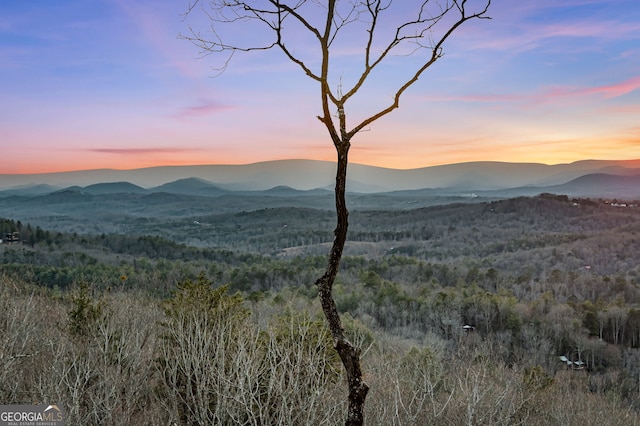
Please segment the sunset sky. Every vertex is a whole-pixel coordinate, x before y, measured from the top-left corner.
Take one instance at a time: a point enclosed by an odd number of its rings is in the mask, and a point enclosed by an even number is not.
[[[320,111],[318,87],[278,51],[235,56],[224,73],[215,77],[220,58],[200,57],[198,48],[177,36],[188,31],[188,25],[207,31],[199,9],[184,21],[188,0],[3,0],[0,5],[0,174],[50,172],[101,168],[130,169],[162,165],[237,164],[292,158],[334,160],[334,150],[317,116]],[[487,160],[554,164],[586,159],[640,159],[640,6],[637,0],[493,0],[488,20],[474,21],[461,28],[445,46],[445,54],[402,98],[399,109],[375,123],[352,141],[351,162],[404,169],[450,163]],[[382,83],[364,95],[354,109],[388,101],[393,90]],[[415,57],[393,57],[398,64],[415,61]],[[343,63],[348,64],[349,52],[342,52]],[[393,80],[393,65],[384,79]]]

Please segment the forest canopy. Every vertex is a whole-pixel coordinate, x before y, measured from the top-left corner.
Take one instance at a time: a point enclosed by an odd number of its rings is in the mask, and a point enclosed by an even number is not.
[[[73,234],[7,219],[0,221],[1,234],[19,232],[20,242],[0,245],[4,343],[0,383],[17,385],[3,388],[2,400],[15,402],[57,397],[77,404],[70,415],[88,425],[108,411],[112,417],[149,415],[143,407],[155,407],[179,423],[198,415],[202,419],[245,418],[250,425],[276,418],[296,421],[284,407],[306,407],[307,421],[339,421],[339,401],[330,396],[341,388],[334,355],[315,346],[301,346],[301,335],[326,340],[312,279],[325,264],[322,248],[331,237],[323,232],[327,211],[294,207],[264,209],[170,221],[162,228],[157,226],[162,220],[151,217],[134,233]],[[404,211],[358,211],[335,290],[336,304],[344,313],[348,336],[364,348],[362,359],[376,387],[367,416],[387,425],[386,404],[405,404],[400,416],[408,422],[438,422],[446,417],[453,425],[467,422],[460,410],[471,406],[474,386],[486,386],[485,398],[475,402],[475,415],[496,416],[494,406],[510,403],[493,422],[504,425],[527,416],[531,424],[557,424],[563,418],[582,419],[584,424],[637,424],[640,332],[640,293],[638,286],[640,246],[640,209],[628,204],[543,195],[480,203],[443,205]],[[180,313],[195,290],[201,303],[211,291],[212,314],[192,321],[223,321],[232,336],[243,336],[230,351],[248,355],[241,360],[247,374],[238,395],[250,396],[248,389],[264,389],[256,409],[216,398],[189,415],[185,410],[198,406],[194,397],[178,391],[187,376],[157,361],[181,356],[165,345],[166,339],[193,344],[217,338]],[[274,370],[284,355],[294,370],[310,363],[325,365],[323,375],[285,377]],[[231,381],[241,380],[240,364],[212,364],[220,355],[200,360],[207,371],[223,368]],[[190,245],[199,226],[211,232],[217,246]],[[284,381],[265,390],[253,375],[270,370]],[[138,396],[124,399],[105,386],[115,381]],[[64,388],[56,390],[29,372],[43,371]],[[316,388],[318,393],[285,394],[295,379],[299,390]],[[238,306],[237,315],[219,315],[217,306]],[[568,398],[573,391],[573,406],[561,408],[555,398]],[[609,414],[606,420],[589,409],[595,404]],[[33,338],[44,335],[49,343],[45,351]],[[88,400],[72,400],[80,388]],[[197,384],[212,393],[213,381]],[[94,371],[87,382],[78,381],[86,371]],[[544,404],[545,410],[535,410],[533,402]],[[218,388],[218,396],[232,391]]]

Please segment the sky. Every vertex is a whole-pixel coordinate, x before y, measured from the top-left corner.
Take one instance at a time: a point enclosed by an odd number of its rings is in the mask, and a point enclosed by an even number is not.
[[[206,34],[210,23],[200,8],[185,16],[189,0],[1,0],[0,9],[0,174],[26,174],[107,168],[130,169],[167,165],[242,164],[282,159],[335,160],[335,150],[322,123],[316,118],[321,108],[318,86],[277,50],[234,55],[222,75],[216,69],[225,59],[221,56],[203,56],[197,46],[178,36],[193,28]],[[473,161],[497,161],[557,164],[589,159],[619,160],[640,158],[640,8],[637,0],[493,0],[488,14],[492,19],[467,22],[444,44],[444,55],[402,96],[399,109],[373,123],[352,140],[350,162],[403,169]],[[348,118],[356,119],[389,104],[397,81],[420,60],[420,55],[394,55],[386,68],[347,109]],[[356,38],[336,53],[334,83],[348,85],[360,66],[356,56],[363,51]],[[295,34],[296,52],[313,62],[314,46],[303,35]],[[238,26],[228,35],[244,42],[266,34]]]

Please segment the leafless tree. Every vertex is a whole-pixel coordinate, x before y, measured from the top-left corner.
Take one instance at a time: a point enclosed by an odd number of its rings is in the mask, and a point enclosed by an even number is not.
[[[335,198],[337,224],[325,272],[316,282],[322,307],[333,337],[335,346],[346,370],[349,390],[346,425],[362,424],[364,403],[369,387],[363,380],[360,364],[360,351],[346,338],[332,294],[332,287],[337,274],[347,236],[348,214],[345,197],[349,148],[353,138],[377,120],[398,108],[401,96],[442,56],[444,43],[465,22],[476,19],[486,19],[491,0],[432,0],[410,1],[374,0],[247,0],[190,0],[187,16],[199,8],[211,22],[211,30],[204,34],[194,29],[184,37],[197,45],[204,54],[226,54],[222,71],[235,53],[277,48],[307,76],[318,84],[321,108],[318,118],[328,131],[337,153],[337,169],[335,181]],[[392,97],[351,124],[347,122],[347,107],[352,108],[356,95],[371,89],[371,83],[382,82],[392,89]],[[411,58],[403,69],[408,70],[398,81],[380,80],[380,73],[387,64],[402,57]],[[358,66],[340,64],[340,55],[346,47],[350,52],[356,47],[360,53]]]

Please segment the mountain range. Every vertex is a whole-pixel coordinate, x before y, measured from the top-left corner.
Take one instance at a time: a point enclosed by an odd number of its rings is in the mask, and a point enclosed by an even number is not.
[[[603,160],[587,160],[567,164],[549,165],[533,163],[471,162],[404,170],[354,164],[350,165],[347,191],[354,193],[399,193],[418,195],[446,195],[477,194],[494,197],[526,195],[535,195],[542,192],[560,193],[572,196],[599,197],[640,198],[640,160],[611,161]],[[105,169],[41,174],[0,174],[0,197],[45,195],[64,190],[71,190],[94,195],[120,193],[144,194],[161,192],[166,193],[213,197],[240,191],[244,193],[261,192],[265,195],[282,196],[321,194],[332,190],[335,170],[333,162],[309,160],[280,160],[242,165],[165,166],[130,170]]]

